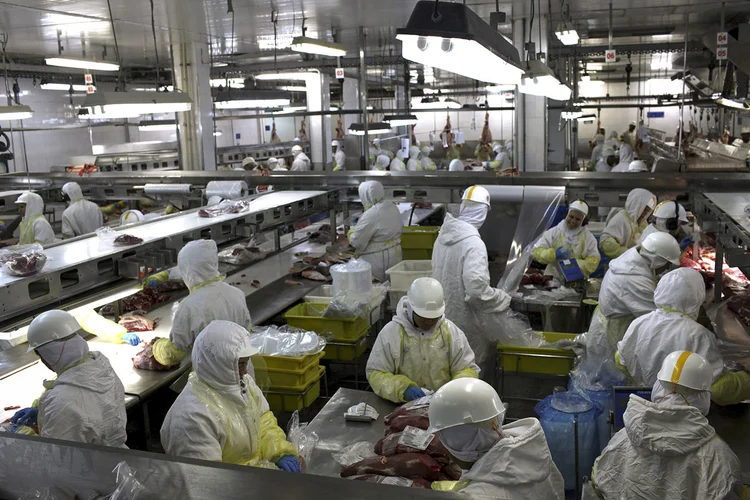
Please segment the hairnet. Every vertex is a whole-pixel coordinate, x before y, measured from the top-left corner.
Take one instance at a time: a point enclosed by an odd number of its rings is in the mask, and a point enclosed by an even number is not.
[[[390,163],[390,159],[387,155],[381,154],[376,159],[376,166],[383,170],[387,168]]]
[[[657,379],[652,389],[651,401],[658,404],[685,405],[693,406],[699,410],[703,416],[707,415],[710,409],[711,395],[711,391],[701,391],[692,389],[675,384],[667,383],[663,383]]]
[[[633,222],[637,222],[644,209],[649,206],[650,203],[655,202],[656,198],[650,191],[641,188],[637,188],[630,191],[626,200],[625,209]]]
[[[30,218],[34,216],[43,214],[44,207],[44,203],[42,197],[36,193],[30,192],[26,192],[20,196],[18,201],[15,203],[25,203],[26,207],[25,208],[24,218]],[[24,200],[20,201],[23,196]]]
[[[358,189],[360,198],[365,209],[366,210],[378,203],[384,200],[385,196],[384,189],[381,183],[377,181],[367,181],[360,184],[359,189]]]
[[[468,200],[464,200],[461,205],[458,219],[468,223],[475,227],[478,231],[480,229],[486,219],[487,214],[490,208],[485,204]]]
[[[680,268],[666,274],[659,282],[655,290],[654,297],[655,304],[658,308],[669,309],[685,314],[695,320],[698,316],[706,295],[704,281],[700,273],[695,270],[687,268]]]
[[[82,359],[89,351],[88,343],[77,333],[67,338],[48,343],[36,349],[37,353],[46,363],[49,367],[59,374],[66,368]]]
[[[178,268],[185,283],[189,290],[193,290],[198,285],[219,276],[217,248],[216,242],[212,240],[200,240],[188,242],[178,254]]]
[[[464,171],[464,165],[462,161],[458,159],[455,159],[450,162],[449,167],[449,171]]]
[[[274,168],[279,164],[279,160],[276,158],[274,157],[272,157],[267,160],[267,167],[270,168]]]
[[[250,156],[248,156],[242,160],[242,167],[244,167],[248,165],[253,165],[253,166],[257,164],[254,158]]]

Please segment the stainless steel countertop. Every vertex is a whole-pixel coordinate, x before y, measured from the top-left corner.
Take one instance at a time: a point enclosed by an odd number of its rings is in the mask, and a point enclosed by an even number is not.
[[[316,432],[320,439],[313,453],[308,469],[308,474],[339,477],[342,466],[334,460],[332,454],[344,448],[357,442],[364,441],[370,442],[374,446],[384,435],[384,427],[383,418],[397,408],[396,404],[381,398],[372,392],[341,388],[336,392],[313,420],[309,423],[307,430]],[[364,401],[379,412],[378,420],[368,423],[345,421],[344,416],[345,411],[350,407]]]
[[[730,193],[722,192],[720,193],[704,193],[704,196],[714,203],[718,207],[734,220],[734,222],[750,233],[750,219],[743,209],[750,204],[750,193]]]

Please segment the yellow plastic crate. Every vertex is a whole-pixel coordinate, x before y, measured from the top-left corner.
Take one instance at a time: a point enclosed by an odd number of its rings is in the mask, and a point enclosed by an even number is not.
[[[318,370],[318,379],[306,389],[296,394],[286,394],[276,393],[272,391],[265,393],[266,398],[272,411],[282,411],[291,412],[301,410],[310,406],[320,395],[321,378],[326,369],[321,365]]]
[[[365,334],[357,343],[328,343],[326,346],[324,359],[328,360],[351,361],[361,356],[367,349],[366,331]]]
[[[297,372],[303,372],[312,366],[318,366],[320,353],[296,357],[272,356],[266,355],[262,355],[266,369],[278,371]]]
[[[530,373],[548,375],[566,375],[572,369],[575,354],[571,349],[549,348],[541,348],[504,345],[498,342],[498,348],[501,366],[506,373]],[[561,340],[573,340],[578,334],[551,332],[541,332],[548,342],[555,342]]]
[[[267,368],[268,381],[272,390],[276,389],[281,390],[302,391],[312,383],[318,375],[320,365],[319,360],[323,358],[325,352],[317,353],[317,362],[310,365],[306,370],[298,371],[278,370]]]
[[[432,248],[426,249],[422,249],[402,248],[402,258],[405,260],[431,260],[433,251]]]
[[[440,228],[439,226],[407,226],[403,228],[401,238],[401,245],[402,249],[432,249],[437,238]]]
[[[331,332],[335,341],[354,342],[358,340],[363,330],[369,330],[369,319],[357,318],[325,318],[321,316],[328,304],[313,303],[305,302],[291,308],[284,314],[284,318],[289,325],[316,332],[317,334],[322,335],[326,332]]]

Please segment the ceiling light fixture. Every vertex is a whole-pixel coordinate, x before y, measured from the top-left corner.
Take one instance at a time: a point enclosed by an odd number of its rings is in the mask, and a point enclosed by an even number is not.
[[[561,113],[562,119],[569,120],[576,120],[583,116],[583,112],[581,108],[569,102],[563,109]]]
[[[277,89],[290,92],[304,92],[307,90],[306,86],[278,86]]]
[[[714,100],[715,104],[728,108],[736,110],[741,110],[746,111],[750,108],[746,102],[740,102],[740,101],[724,97],[720,97]]]
[[[269,108],[289,106],[291,102],[290,94],[282,91],[266,90],[224,90],[218,92],[215,101],[216,109],[250,109]]]
[[[87,86],[79,84],[72,84],[74,85],[63,83],[40,83],[40,89],[45,90],[64,91],[69,92],[71,88],[75,92],[87,92]],[[93,89],[96,90],[96,87]]]
[[[673,66],[671,55],[668,53],[657,53],[652,56],[651,65],[651,70],[672,70]]]
[[[579,35],[575,29],[565,29],[565,25],[559,25],[558,30],[554,32],[556,36],[562,44],[568,46],[573,45],[577,45],[580,39]]]
[[[540,60],[530,60],[525,63],[526,71],[518,88],[521,93],[545,97],[556,100],[569,100],[571,91],[566,85],[561,83],[550,68]],[[561,99],[560,96],[566,96]]]
[[[341,44],[317,39],[304,36],[300,36],[293,39],[291,45],[291,50],[298,52],[334,57],[342,57],[346,55],[347,51],[345,46]]]
[[[391,127],[388,123],[380,122],[373,122],[368,124],[368,135],[378,135],[387,133],[391,131]],[[352,123],[348,129],[348,133],[352,135],[361,136],[365,135],[365,129],[363,123]]]
[[[400,114],[398,115],[384,115],[383,121],[387,123],[392,127],[404,126],[408,126],[415,125],[418,121],[417,116],[412,114]]]
[[[210,81],[210,86],[213,87],[245,88],[245,78],[211,78]]]
[[[71,58],[52,57],[45,59],[46,64],[52,66],[91,70],[96,71],[118,71],[120,67],[119,64],[114,63],[102,62],[92,60]]]
[[[87,110],[90,118],[119,118],[132,117],[144,114],[152,114],[189,111],[192,105],[190,96],[181,92],[157,92],[153,93],[143,92],[99,92],[87,95],[81,107]]]
[[[425,110],[434,109],[459,109],[463,107],[461,103],[453,99],[446,98],[444,101],[435,96],[430,97],[425,97],[411,106],[415,109],[427,109]]]
[[[32,117],[33,112],[31,108],[27,105],[16,105],[12,106],[0,106],[0,121],[9,120],[21,120],[26,119]]]
[[[290,81],[297,80],[305,80],[311,77],[317,76],[319,74],[312,72],[284,72],[280,73],[267,73],[256,75],[254,79],[261,81],[267,81],[290,80]]]
[[[177,124],[175,120],[143,120],[139,122],[139,131],[176,131]]]
[[[506,84],[518,84],[523,73],[517,49],[498,32],[462,3],[447,3],[437,4],[431,1],[422,0],[417,3],[405,28],[397,30],[397,39],[402,42],[402,55],[405,59],[489,83]]]

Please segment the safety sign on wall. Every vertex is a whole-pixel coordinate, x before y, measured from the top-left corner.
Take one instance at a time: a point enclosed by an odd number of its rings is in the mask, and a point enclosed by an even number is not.
[[[717,60],[727,60],[728,51],[727,47],[717,47],[716,56]]]
[[[605,51],[605,62],[608,63],[615,63],[616,61],[616,50],[614,49],[610,49]]]
[[[718,32],[717,35],[717,45],[720,46],[726,46],[728,43],[728,33],[726,32]]]

